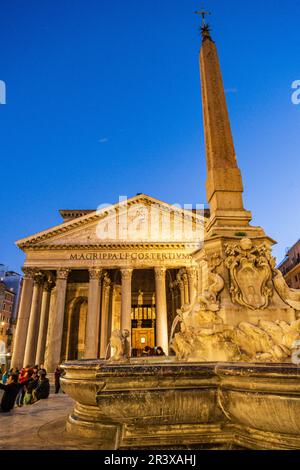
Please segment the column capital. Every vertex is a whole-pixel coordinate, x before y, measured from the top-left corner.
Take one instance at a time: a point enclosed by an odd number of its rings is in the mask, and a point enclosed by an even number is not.
[[[196,267],[190,267],[188,268],[187,269],[187,275],[189,279],[195,279],[196,275],[197,275],[197,271]]]
[[[123,281],[123,279],[126,280],[130,280],[132,277],[133,269],[129,268],[125,268],[120,270],[122,278]]]
[[[182,268],[177,274],[177,278],[178,284],[182,284],[187,285],[188,281],[188,277],[187,270],[186,268]]]
[[[47,292],[51,292],[53,289],[55,285],[55,282],[52,276],[48,276],[44,282],[43,286],[43,290]]]
[[[34,275],[34,285],[40,286],[43,285],[43,284],[45,280],[45,274],[41,271],[36,271]]]
[[[36,268],[33,268],[24,266],[23,265],[22,270],[24,274],[23,278],[26,279],[34,279],[34,277],[37,271]]]
[[[155,273],[155,277],[160,280],[165,279],[166,271],[167,269],[164,267],[155,267],[154,269]]]
[[[182,280],[185,285],[188,283],[188,276],[185,272],[183,275],[182,273]]]
[[[105,290],[105,292],[109,291],[110,288],[112,283],[110,279],[107,277],[106,276],[103,280],[103,287]]]
[[[102,269],[92,268],[90,268],[89,271],[89,279],[92,280],[100,280],[102,275],[103,271]]]
[[[63,269],[58,269],[57,272],[57,280],[67,280],[70,272],[72,270],[68,268],[61,268]]]

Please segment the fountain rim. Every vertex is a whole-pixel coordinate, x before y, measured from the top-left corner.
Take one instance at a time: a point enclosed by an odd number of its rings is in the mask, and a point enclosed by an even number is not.
[[[61,367],[66,370],[94,370],[98,373],[108,373],[112,371],[117,372],[138,373],[143,372],[143,373],[159,371],[183,373],[186,372],[210,372],[214,375],[231,376],[283,377],[287,378],[300,379],[300,366],[290,363],[257,363],[235,362],[188,362],[168,360],[168,358],[156,360],[146,358],[140,359],[132,359],[122,362],[111,362],[99,359],[91,360],[89,359],[66,361],[61,364]]]

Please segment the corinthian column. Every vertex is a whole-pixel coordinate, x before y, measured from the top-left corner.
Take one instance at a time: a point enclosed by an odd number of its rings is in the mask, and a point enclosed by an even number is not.
[[[106,358],[107,349],[109,337],[108,329],[109,317],[108,319],[109,313],[109,300],[111,285],[111,281],[106,273],[103,279],[102,294],[101,320],[100,346],[100,358]]]
[[[16,331],[13,340],[13,352],[12,356],[11,367],[15,367],[19,368],[23,365],[23,361],[26,342],[29,320],[31,305],[33,291],[34,277],[35,272],[33,269],[24,267],[23,269],[24,275],[21,295],[19,308],[18,313]]]
[[[168,354],[168,320],[167,313],[166,290],[166,284],[165,280],[166,274],[166,268],[160,267],[155,269],[156,296],[156,345],[162,347],[167,356]]]
[[[100,316],[101,288],[101,280],[102,270],[98,269],[89,269],[89,283],[88,306],[88,311],[86,328],[85,343],[85,350],[84,355],[85,359],[94,359],[98,357],[99,338]]]
[[[181,274],[180,271],[177,275],[177,284],[179,289],[180,295],[180,309],[185,303],[185,295],[184,284],[182,280]]]
[[[182,276],[182,278],[184,289],[184,302],[185,304],[189,304],[190,303],[189,292],[188,278],[186,273],[185,272]]]
[[[29,365],[33,366],[34,364],[36,353],[38,330],[39,326],[40,312],[40,301],[42,284],[44,279],[44,275],[40,272],[35,275],[34,280],[34,285],[32,299],[29,321],[28,330],[25,349],[24,358],[24,366]]]
[[[127,329],[130,333],[128,339],[131,345],[131,312],[132,300],[131,287],[132,275],[133,269],[121,269],[122,282],[121,305],[121,330]]]
[[[197,273],[196,268],[188,268],[187,271],[188,280],[189,290],[189,297],[190,303],[192,303],[197,293]]]
[[[172,312],[172,318],[175,318],[176,314],[175,294],[175,289],[176,283],[172,282],[170,282],[169,286],[171,294],[171,298]]]
[[[46,343],[48,325],[49,315],[49,310],[51,294],[52,289],[54,285],[54,281],[49,277],[43,285],[43,289],[41,307],[40,323],[35,362],[36,364],[40,365],[44,363],[44,359]]]
[[[61,353],[63,329],[65,306],[67,283],[67,281],[70,269],[61,269],[57,271],[55,304],[53,310],[53,317],[51,320],[49,327],[47,341],[47,351],[45,361],[45,366],[48,372],[53,372],[58,364],[60,363],[61,357]]]

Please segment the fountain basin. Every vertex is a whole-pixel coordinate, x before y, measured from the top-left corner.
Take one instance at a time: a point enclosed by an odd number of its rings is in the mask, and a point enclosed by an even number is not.
[[[67,431],[73,434],[100,440],[107,449],[150,448],[219,448],[234,447],[256,449],[284,449],[300,447],[300,372],[297,366],[290,364],[278,364],[186,363],[174,362],[167,358],[163,360],[132,359],[129,363],[110,363],[106,361],[76,361],[63,364],[66,374],[62,380],[63,390],[76,401],[75,407],[67,422]]]

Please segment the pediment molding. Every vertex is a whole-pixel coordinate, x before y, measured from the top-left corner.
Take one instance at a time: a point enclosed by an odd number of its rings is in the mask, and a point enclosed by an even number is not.
[[[148,207],[152,206],[158,208],[161,213],[168,213],[172,212],[178,219],[184,215],[185,219],[199,223],[205,223],[205,216],[166,203],[145,195],[140,195],[123,202],[119,202],[112,206],[87,214],[31,236],[20,240],[16,242],[17,246],[25,251],[28,249],[55,249],[62,250],[79,248],[82,249],[90,249],[112,247],[113,241],[107,240],[103,240],[97,244],[92,238],[89,244],[81,241],[78,243],[72,243],[72,235],[74,234],[75,241],[79,238],[81,232],[77,229],[90,230],[91,234],[95,229],[96,224],[102,221],[109,222],[114,217],[121,212],[122,208],[127,207],[129,211],[132,206],[140,206]],[[131,244],[134,247],[140,246],[144,247],[155,246],[166,246],[166,243],[161,243],[155,244],[155,240],[151,240],[150,244],[147,243],[147,237],[144,237],[140,242]],[[172,245],[172,240],[167,240],[169,246],[182,246],[186,247],[190,241],[182,244],[180,239],[176,239]],[[115,243],[114,246],[120,248],[130,246],[130,240],[125,243]],[[86,236],[87,240],[94,237]],[[65,236],[70,240],[64,240]]]
[[[129,243],[105,243],[103,244],[80,244],[42,245],[30,245],[26,246],[26,251],[43,251],[47,250],[64,251],[68,250],[69,251],[79,250],[83,251],[98,250],[125,250],[123,251],[138,250],[142,251],[145,250],[189,250],[199,250],[199,243],[135,243],[137,244]]]

